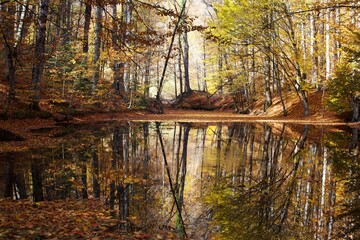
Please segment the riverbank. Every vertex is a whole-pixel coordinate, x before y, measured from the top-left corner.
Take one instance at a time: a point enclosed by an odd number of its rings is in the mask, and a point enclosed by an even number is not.
[[[286,117],[261,115],[260,116],[235,114],[229,111],[205,111],[174,109],[166,109],[164,114],[153,114],[144,110],[138,111],[130,111],[114,113],[101,113],[75,117],[71,121],[57,122],[52,118],[48,119],[35,118],[33,119],[12,119],[0,121],[0,127],[25,138],[25,141],[3,141],[0,151],[19,151],[31,148],[35,148],[45,144],[56,144],[61,140],[61,136],[66,129],[93,129],[100,128],[108,123],[141,122],[165,122],[169,121],[174,122],[184,122],[200,124],[208,124],[241,122],[256,123],[267,123],[273,125],[279,125],[279,129],[284,123],[289,128],[296,129],[292,132],[302,132],[302,124],[315,125],[319,128],[322,126],[329,128],[359,127],[360,123],[354,123],[346,122],[333,114],[325,117],[315,116],[307,117],[297,116],[294,114]],[[289,126],[296,124],[296,126]]]
[[[107,111],[101,108],[76,115],[62,115],[59,117],[57,112],[48,105],[43,105],[45,111],[51,112],[52,116],[48,118],[41,118],[39,117],[31,118],[0,120],[0,129],[4,129],[24,138],[26,141],[3,141],[0,148],[0,151],[20,151],[32,148],[41,147],[44,143],[49,144],[57,144],[66,131],[73,131],[81,129],[98,129],[109,123],[140,122],[186,122],[204,126],[209,124],[242,122],[255,123],[267,123],[272,125],[281,130],[284,124],[286,124],[286,129],[295,137],[303,131],[302,125],[315,125],[319,130],[323,127],[332,128],[336,131],[352,128],[360,128],[360,123],[352,123],[347,120],[348,116],[344,115],[340,115],[324,107],[324,97],[322,92],[313,92],[308,95],[309,99],[310,112],[309,116],[304,116],[302,105],[297,97],[293,94],[284,94],[286,105],[287,115],[283,117],[283,107],[278,96],[273,96],[273,104],[264,113],[262,100],[255,102],[253,106],[250,114],[243,114],[235,113],[231,110],[217,110],[211,111],[203,110],[179,109],[168,107],[165,108],[164,114],[155,114],[145,110],[129,110],[123,107],[118,111]],[[321,136],[314,136],[320,138]]]

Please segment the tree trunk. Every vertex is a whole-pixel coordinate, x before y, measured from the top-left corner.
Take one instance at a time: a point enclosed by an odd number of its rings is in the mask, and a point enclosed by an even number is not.
[[[352,122],[358,122],[360,119],[360,98],[359,98],[355,96],[351,96],[351,105],[353,113],[352,120]]]
[[[100,198],[100,191],[99,174],[99,160],[98,158],[96,146],[92,146],[94,147],[94,149],[92,153],[92,162],[93,180],[92,178],[93,186],[93,194],[94,198]]]
[[[45,63],[44,59],[45,51],[46,29],[46,25],[48,12],[48,0],[40,0],[40,7],[38,21],[36,36],[35,49],[35,63],[32,69],[32,83],[31,87],[32,93],[31,102],[30,106],[32,110],[40,110],[39,102],[40,100],[40,89],[39,85],[43,69]]]
[[[85,11],[84,28],[83,45],[83,53],[87,54],[89,49],[89,42],[88,37],[89,39],[89,33],[91,17],[91,8],[92,10],[91,0],[87,0],[85,3]]]
[[[16,34],[15,50],[14,50],[16,54],[19,54],[21,46],[22,41],[24,37],[27,34],[29,26],[31,25],[31,17],[29,6],[29,0],[25,0],[24,4],[21,7],[20,16],[20,20],[18,24],[17,25]]]
[[[222,49],[218,43],[217,49],[218,51],[218,70],[217,70],[220,75],[218,91],[221,93],[222,93],[223,89],[223,78],[222,80],[223,74],[222,75],[223,69],[223,53]]]
[[[305,74],[303,74],[299,60],[300,60],[300,49],[298,48],[293,22],[293,16],[289,14],[289,10],[285,5],[285,12],[286,12],[289,25],[289,33],[291,45],[292,45],[295,58],[293,64],[295,68],[296,74],[296,80],[294,81],[293,82],[295,90],[297,93],[301,101],[304,111],[304,115],[307,116],[309,115],[309,109],[307,96],[307,92],[301,88],[303,84],[306,80],[306,78]]]
[[[123,9],[124,25],[122,37],[122,46],[125,46],[129,43],[129,39],[130,27],[132,16],[132,0],[125,0],[125,5]],[[121,94],[125,99],[125,94],[129,92],[131,90],[130,77],[130,63],[126,58],[125,61],[123,60],[120,67],[121,67],[121,77],[120,82],[121,80],[120,87]]]
[[[177,58],[174,58],[173,65],[174,71],[173,69],[174,77],[174,92],[175,100],[178,96],[177,81],[177,71],[176,64],[177,66],[176,59]]]
[[[325,73],[326,81],[327,81],[331,79],[331,58],[330,53],[331,55],[330,44],[330,8],[326,8],[325,17],[325,63],[326,61],[325,66],[326,64]],[[329,0],[324,1],[327,3],[329,3]]]
[[[271,62],[270,57],[266,57],[266,67],[267,71],[266,75],[264,79],[265,79],[265,97],[264,108],[264,112],[266,112],[268,108],[272,105],[272,101],[270,85],[270,79],[271,71],[270,66]]]
[[[178,62],[179,78],[179,83],[180,89],[179,93],[180,95],[182,94],[184,90],[183,83],[182,64],[182,52],[183,54],[182,48],[181,37],[179,34],[178,39],[178,47],[179,51],[178,56]]]
[[[156,101],[161,105],[162,105],[160,99],[163,86],[163,84],[165,76],[168,63],[174,42],[177,30],[183,17],[185,11],[186,5],[186,0],[184,0],[182,8],[178,19],[172,34],[172,36],[170,44],[165,61],[164,66],[158,88],[156,96]]]
[[[250,81],[251,88],[250,86],[251,90],[251,96],[255,96],[256,95],[255,78],[256,65],[255,58],[255,47],[253,46],[251,46],[251,78],[250,76],[251,83]],[[254,42],[254,40],[251,41]]]
[[[312,59],[313,67],[312,65],[311,74],[311,83],[313,84],[317,84],[318,80],[318,65],[317,46],[317,29],[316,24],[315,17],[313,12],[310,12],[309,17],[309,23],[310,51],[310,56]]]
[[[112,7],[113,23],[112,21],[113,26],[112,33],[112,46],[115,52],[118,54],[120,50],[118,39],[118,27],[117,8],[117,1],[115,0],[113,3]],[[113,64],[113,85],[115,92],[120,93],[120,89],[121,89],[120,85],[121,79],[121,72],[119,66],[120,66],[119,61],[117,58],[115,58]]]
[[[73,0],[63,0],[62,6],[65,8],[61,10],[63,10],[64,14],[62,17],[62,39],[62,45],[67,45],[70,41],[70,35],[72,34],[71,23],[71,8],[72,4],[71,1]]]
[[[93,63],[94,67],[94,71],[92,83],[92,89],[95,93],[97,86],[100,76],[100,66],[99,62],[101,46],[101,42],[102,22],[102,8],[103,7],[98,4],[96,7],[96,11],[95,22],[96,20],[95,27],[95,35],[94,52]]]
[[[203,43],[203,91],[208,91],[207,87],[207,83],[206,79],[207,75],[206,60],[207,56],[206,51],[206,39],[204,36]]]
[[[77,14],[76,24],[73,36],[73,39],[81,39],[77,36],[79,36],[79,32],[81,28],[82,24],[82,18],[83,16],[81,12],[83,8],[83,4],[85,3],[81,2],[80,1],[79,10],[76,14]]]
[[[147,32],[146,41],[147,39],[147,50],[146,55],[145,70],[144,87],[144,98],[147,99],[150,97],[150,73],[151,61],[151,57],[152,53],[150,43],[149,44],[150,39],[149,32]]]
[[[43,192],[42,177],[41,170],[41,166],[39,162],[41,160],[37,159],[33,159],[32,163],[31,164],[32,182],[34,184],[32,185],[33,191],[33,198],[35,202],[42,201],[44,200]]]
[[[183,34],[184,48],[184,74],[185,92],[187,93],[191,91],[189,73],[189,47],[188,38],[187,29],[185,29]]]
[[[278,91],[281,102],[281,103],[283,110],[283,116],[287,116],[287,112],[285,103],[283,97],[282,88],[279,72],[280,71],[276,71],[276,75],[274,81],[276,81]],[[275,59],[274,61],[276,61]]]
[[[5,177],[5,186],[4,193],[3,197],[8,198],[13,198],[13,194],[14,176],[14,161],[11,155],[9,154],[7,157],[7,164],[8,162],[7,170],[6,168],[4,179]]]
[[[15,62],[15,50],[14,46],[15,42],[14,34],[15,16],[16,10],[14,2],[6,4],[9,6],[4,5],[1,10],[1,14],[7,17],[2,17],[1,26],[2,24],[3,28],[1,32],[4,44],[5,52],[6,74],[6,78],[9,83],[8,101],[7,108],[9,107],[11,103],[15,98],[15,72],[16,70],[14,60]]]
[[[88,194],[87,189],[88,189],[87,178],[87,166],[86,161],[85,159],[82,163],[81,168],[81,175],[82,189],[81,187],[82,197],[83,199],[87,199],[88,198]]]
[[[304,110],[304,114],[305,116],[309,116],[309,110],[308,101],[306,93],[306,91],[302,90],[300,90],[301,98],[301,102]]]
[[[265,97],[264,108],[264,112],[266,112],[268,108],[272,105],[271,84],[270,83],[272,76],[272,57],[274,56],[272,52],[273,45],[274,39],[274,29],[273,31],[274,25],[272,20],[273,16],[273,10],[269,10],[271,11],[266,15],[264,20],[267,22],[267,28],[265,33],[265,37],[266,41],[264,51],[265,49],[265,60],[264,58],[265,64],[264,62],[265,68],[265,79],[264,77],[265,83],[264,81],[265,89]]]

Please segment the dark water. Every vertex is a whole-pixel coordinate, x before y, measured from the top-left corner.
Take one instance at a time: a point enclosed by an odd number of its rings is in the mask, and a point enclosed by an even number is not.
[[[126,220],[134,218],[122,227],[130,231],[134,229],[149,232],[165,229],[176,232],[181,236],[187,235],[190,239],[358,239],[360,223],[360,177],[358,129],[350,129],[331,131],[326,128],[302,125],[296,126],[278,124],[274,126],[266,124],[232,123],[203,124],[197,123],[153,123],[131,122],[127,124],[105,124],[98,128],[76,129],[65,128],[54,136],[64,139],[60,145],[18,153],[0,153],[0,193],[2,197],[10,197],[16,199],[27,198],[36,200],[99,198],[107,208],[117,210],[115,217]]]

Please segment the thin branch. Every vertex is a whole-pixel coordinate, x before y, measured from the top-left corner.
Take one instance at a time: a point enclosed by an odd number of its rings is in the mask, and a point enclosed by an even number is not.
[[[186,8],[186,4],[187,0],[185,0],[182,7],[181,11],[174,29],[172,35],[171,42],[168,51],[163,70],[159,84],[157,93],[156,98],[157,101],[160,101],[160,97],[162,90],[164,80],[167,67],[170,57],[176,34],[178,28],[182,19]]]

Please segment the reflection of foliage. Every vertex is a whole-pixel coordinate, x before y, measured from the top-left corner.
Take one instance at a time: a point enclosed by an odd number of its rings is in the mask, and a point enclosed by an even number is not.
[[[251,201],[247,200],[244,196],[234,196],[230,188],[220,189],[211,193],[207,200],[209,204],[213,205],[214,217],[215,222],[219,224],[221,236],[225,239],[251,239],[250,236],[256,238],[263,235],[263,229],[261,229],[256,226],[256,222],[260,222],[257,218],[256,214],[252,214]],[[253,230],[254,226],[257,230],[257,234],[253,235]]]
[[[343,206],[348,210],[338,216],[345,222],[345,228],[343,231],[343,236],[353,236],[353,239],[360,239],[360,191],[359,193],[360,185],[360,177],[357,173],[349,182],[345,184],[346,188],[346,194],[347,198]],[[357,172],[359,172],[360,170],[359,166],[357,166]]]
[[[325,145],[330,148],[328,149],[333,149],[334,147],[344,149],[348,146],[351,141],[351,137],[350,134],[346,134],[343,132],[329,132],[331,133],[327,133],[325,137]],[[336,150],[335,148],[334,150]]]
[[[327,235],[328,229],[332,229],[331,235],[340,238],[351,235],[356,236],[360,225],[359,195],[360,183],[360,167],[357,161],[357,151],[355,138],[351,139],[351,135],[343,132],[325,133],[325,144],[305,142],[308,127],[305,127],[302,135],[294,145],[282,134],[278,137],[274,128],[264,127],[264,132],[250,125],[242,124],[210,130],[218,138],[212,138],[209,144],[220,144],[201,153],[208,163],[216,163],[216,177],[212,178],[212,165],[203,169],[201,181],[195,186],[186,182],[187,190],[183,181],[194,181],[192,174],[187,173],[193,165],[187,165],[185,157],[192,153],[194,148],[195,134],[189,134],[190,128],[182,127],[182,138],[177,139],[171,132],[171,125],[162,125],[164,144],[166,152],[171,147],[178,146],[171,162],[173,182],[177,185],[176,199],[185,204],[181,209],[186,217],[186,225],[191,239],[200,239],[190,234],[205,232],[204,236],[209,234],[208,221],[212,220],[212,231],[217,230],[212,237],[222,239],[312,239]],[[22,158],[32,157],[32,163],[15,161],[12,171],[7,172],[18,176],[28,174],[33,163],[38,161],[42,184],[38,189],[45,190],[43,199],[85,199],[94,196],[94,179],[98,180],[101,202],[111,210],[111,216],[122,220],[116,226],[124,230],[135,231],[145,230],[150,233],[157,233],[161,230],[170,230],[176,233],[176,227],[181,227],[180,221],[173,221],[177,216],[170,192],[164,183],[164,170],[161,165],[159,139],[151,123],[131,123],[127,125],[78,125],[54,130],[63,144],[48,148],[32,150]],[[206,196],[206,211],[194,222],[193,217],[204,207],[201,201],[201,209],[197,209],[197,195],[188,195],[200,189],[202,196]],[[34,187],[31,181],[33,176],[24,178],[22,186]],[[339,209],[330,203],[335,194]],[[94,169],[93,161],[98,160],[98,165]],[[196,132],[204,134],[205,142],[206,130]],[[196,134],[196,139],[202,139],[201,135]],[[26,192],[31,196],[33,189]],[[171,145],[171,136],[175,139]],[[213,191],[213,179],[216,187]],[[344,236],[337,235],[340,231]]]
[[[338,180],[338,187],[343,191],[344,199],[337,199],[340,203],[341,210],[339,211],[337,224],[341,231],[341,235],[336,237],[347,239],[350,235],[352,237],[348,239],[360,239],[360,168],[360,164],[358,161],[358,149],[350,148],[351,149],[331,148],[330,156],[332,157],[333,161],[335,175]]]
[[[291,224],[282,230],[282,215],[286,210],[286,195],[277,192],[278,196],[271,195],[266,185],[260,183],[259,186],[249,188],[245,192],[244,185],[237,188],[231,187],[225,187],[219,188],[208,195],[206,201],[213,206],[213,219],[219,229],[219,234],[221,239],[296,239],[310,237],[306,231],[296,224]],[[275,205],[273,201],[283,195],[283,199]]]

